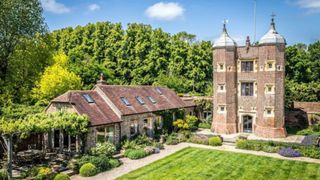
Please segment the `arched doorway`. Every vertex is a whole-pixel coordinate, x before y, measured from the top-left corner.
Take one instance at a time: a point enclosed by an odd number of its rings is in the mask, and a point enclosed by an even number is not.
[[[245,115],[241,118],[243,118],[243,132],[250,133],[252,133],[252,123],[253,117],[249,115]]]

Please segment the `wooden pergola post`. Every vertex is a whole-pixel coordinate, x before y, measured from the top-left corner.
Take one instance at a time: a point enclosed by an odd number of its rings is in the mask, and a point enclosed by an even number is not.
[[[14,135],[10,134],[5,134],[7,135],[2,135],[2,137],[6,145],[7,151],[7,157],[8,163],[7,161],[8,173],[9,177],[11,180],[12,174],[12,169],[13,153],[13,147],[12,136]]]
[[[72,136],[68,135],[68,151],[71,152],[71,137]]]
[[[76,135],[76,153],[79,153],[79,142],[80,144],[79,140],[79,136],[77,135]]]
[[[63,152],[64,138],[63,130],[60,129],[59,132],[59,151],[62,152]]]

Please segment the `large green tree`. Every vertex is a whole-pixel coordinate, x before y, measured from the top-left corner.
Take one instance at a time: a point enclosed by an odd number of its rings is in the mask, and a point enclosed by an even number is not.
[[[0,80],[4,81],[5,77],[7,73],[9,62],[10,57],[14,51],[16,45],[20,42],[21,38],[25,38],[32,37],[38,33],[46,33],[46,26],[43,19],[42,14],[42,8],[39,0],[0,0],[0,33],[1,31],[0,40]]]

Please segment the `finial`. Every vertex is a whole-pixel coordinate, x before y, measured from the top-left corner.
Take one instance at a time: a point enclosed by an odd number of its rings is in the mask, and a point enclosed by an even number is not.
[[[226,25],[228,22],[228,20],[226,19],[224,19],[223,24],[223,32],[227,33]]]
[[[103,81],[104,79],[104,74],[102,73],[100,73],[100,81]]]
[[[248,35],[246,38],[246,46],[248,52],[251,42],[250,44],[250,37]]]
[[[271,22],[271,29],[272,27],[275,31],[275,24],[274,19],[276,15],[274,12],[272,12],[271,17],[272,17]]]
[[[104,85],[106,85],[107,84],[105,80],[104,79],[104,74],[102,73],[100,73],[100,78],[97,82],[97,84]]]

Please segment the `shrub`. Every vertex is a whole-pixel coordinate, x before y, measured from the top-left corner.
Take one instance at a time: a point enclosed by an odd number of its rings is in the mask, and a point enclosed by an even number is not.
[[[125,140],[122,144],[122,149],[126,150],[127,149],[139,149],[140,147],[135,141]]]
[[[146,147],[144,146],[151,146],[153,142],[152,139],[151,139],[145,135],[141,135],[139,136],[135,139],[132,141],[135,141],[136,144]]]
[[[301,147],[299,150],[300,153],[304,156],[312,158],[320,159],[320,148],[316,147],[313,147],[309,146],[311,147],[304,146],[306,147]]]
[[[144,150],[147,155],[153,154],[154,152],[154,147],[148,146],[149,147],[145,147]]]
[[[84,177],[88,177],[93,176],[97,174],[97,170],[96,166],[91,163],[87,163],[83,165],[82,165],[79,172],[80,172],[80,175]]]
[[[7,180],[8,178],[8,173],[6,169],[0,169],[0,179],[3,180]]]
[[[158,142],[154,142],[152,146],[156,148],[163,149],[164,149],[164,145],[162,143]]]
[[[126,150],[127,149],[138,149],[143,148],[147,146],[152,146],[153,142],[151,139],[144,135],[141,135],[131,140],[125,140],[122,144],[122,148]]]
[[[222,145],[222,141],[220,137],[216,136],[210,138],[209,138],[208,142],[209,140],[209,145],[214,146],[221,146]]]
[[[203,144],[208,145],[208,137],[203,135],[195,135],[190,138],[190,142],[198,144]]]
[[[148,155],[147,154],[144,150],[145,149],[127,149],[124,154],[124,156],[129,158],[132,159],[139,159],[144,157]]]
[[[36,180],[50,179],[51,176],[53,172],[52,172],[51,168],[45,167],[39,167],[38,170],[38,172],[36,176],[35,177]]]
[[[111,168],[111,165],[109,163],[109,159],[106,155],[92,156],[87,155],[82,157],[81,158],[78,162],[79,166],[77,167],[82,167],[83,165],[87,163],[90,163],[96,166],[97,172],[102,172],[107,170]]]
[[[54,179],[55,180],[70,180],[70,178],[67,174],[61,173],[60,173],[56,175]]]
[[[97,142],[96,147],[91,148],[91,151],[92,155],[107,155],[105,156],[110,157],[115,153],[116,149],[115,146],[111,143],[107,142],[103,143],[98,143]]]
[[[201,128],[206,129],[210,129],[211,127],[212,126],[208,123],[200,122],[202,123],[199,123],[198,127]]]
[[[117,159],[111,159],[109,160],[109,164],[110,164],[112,168],[119,167],[121,164],[119,160]]]
[[[278,154],[282,155],[280,156],[289,157],[298,157],[302,155],[297,151],[296,151],[291,148],[283,148],[279,150]]]

